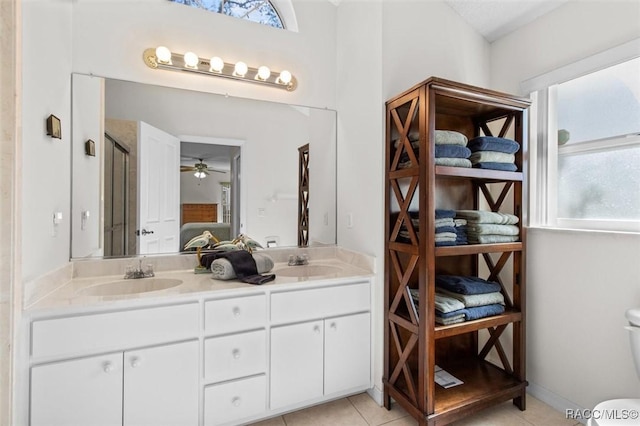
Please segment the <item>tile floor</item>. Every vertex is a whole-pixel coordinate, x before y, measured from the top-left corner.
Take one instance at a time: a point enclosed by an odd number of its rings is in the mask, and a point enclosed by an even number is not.
[[[418,423],[395,403],[390,411],[378,406],[368,395],[364,393],[291,413],[254,424],[254,426],[408,426],[414,426]],[[570,426],[581,425],[576,420],[566,419],[564,413],[559,412],[548,405],[528,395],[527,400],[527,408],[523,413],[509,401],[494,407],[486,409],[471,417],[454,423],[455,426]]]

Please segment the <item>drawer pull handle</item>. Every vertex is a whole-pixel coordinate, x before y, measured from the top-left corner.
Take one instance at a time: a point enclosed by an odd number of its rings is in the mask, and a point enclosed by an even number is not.
[[[131,366],[132,368],[136,368],[140,366],[141,364],[141,359],[138,357],[133,357],[131,360]]]
[[[241,398],[239,397],[234,397],[231,402],[235,407],[239,407],[241,404]]]
[[[317,334],[321,333],[320,332],[320,327],[317,325],[316,324],[313,328],[313,331]]]
[[[235,349],[232,351],[232,355],[234,359],[239,359],[240,357],[240,351],[239,349]]]
[[[103,368],[104,372],[106,373],[110,373],[116,370],[116,369],[113,363],[111,362],[105,362]]]
[[[330,328],[334,330],[337,330],[337,324],[334,322],[333,322],[330,324]]]
[[[235,317],[239,317],[241,313],[241,311],[239,307],[234,307],[232,311],[232,312]]]

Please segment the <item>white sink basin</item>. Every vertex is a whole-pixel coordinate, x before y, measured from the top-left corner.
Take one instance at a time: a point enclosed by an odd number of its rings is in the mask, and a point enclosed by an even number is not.
[[[182,280],[177,279],[159,278],[145,278],[141,279],[131,279],[109,282],[83,288],[77,291],[78,294],[90,296],[103,296],[120,295],[144,293],[162,290],[174,287],[182,284]]]
[[[289,266],[278,269],[273,272],[276,276],[291,277],[300,277],[321,276],[332,275],[337,273],[343,270],[339,267],[327,265],[303,265],[301,266]]]

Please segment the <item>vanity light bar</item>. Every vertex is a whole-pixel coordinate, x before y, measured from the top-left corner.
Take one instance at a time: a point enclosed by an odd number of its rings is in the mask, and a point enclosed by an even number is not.
[[[258,68],[249,67],[243,62],[238,62],[234,64],[224,62],[221,58],[215,57],[208,59],[201,58],[191,51],[181,54],[171,52],[167,47],[162,47],[146,49],[143,54],[143,59],[146,65],[154,69],[163,69],[177,71],[191,72],[210,76],[214,76],[267,85],[290,91],[296,90],[297,81],[289,71],[274,72],[264,65]]]

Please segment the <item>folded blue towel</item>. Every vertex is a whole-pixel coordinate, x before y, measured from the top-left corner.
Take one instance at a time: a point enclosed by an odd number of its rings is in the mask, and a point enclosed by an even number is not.
[[[495,292],[501,290],[501,286],[497,283],[488,281],[477,277],[467,276],[441,275],[436,275],[435,280],[435,285],[446,290],[462,294],[478,294]]]
[[[455,240],[448,240],[446,241],[437,241],[435,242],[435,246],[439,247],[446,246],[454,246],[458,244]]]
[[[500,314],[505,311],[505,307],[501,304],[489,304],[491,305],[486,305],[455,310],[448,312],[442,312],[437,309],[435,313],[437,318],[443,319],[454,318],[458,318],[460,314],[464,314],[465,320],[469,321]]]
[[[474,138],[468,142],[467,146],[472,152],[481,151],[494,151],[512,154],[518,151],[520,147],[519,143],[511,139],[485,136],[483,136]]]
[[[517,165],[510,163],[488,162],[482,162],[473,164],[473,168],[488,169],[504,171],[517,171]]]
[[[465,317],[467,321],[469,321],[486,317],[500,314],[505,311],[505,307],[501,304],[492,304],[488,305],[466,308],[464,309],[465,313]]]
[[[435,232],[436,234],[441,233],[456,233],[456,230],[454,226],[439,226],[435,228]]]
[[[438,158],[442,157],[447,158],[469,158],[471,154],[470,149],[464,146],[458,145],[435,145],[435,157]]]
[[[436,209],[435,212],[435,219],[448,218],[454,218],[456,213],[455,210],[440,209]]]

